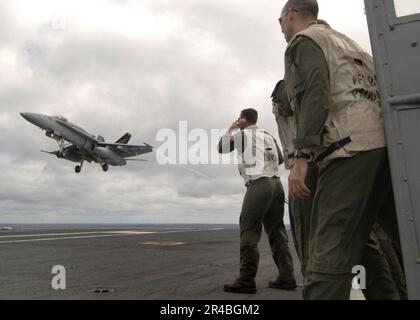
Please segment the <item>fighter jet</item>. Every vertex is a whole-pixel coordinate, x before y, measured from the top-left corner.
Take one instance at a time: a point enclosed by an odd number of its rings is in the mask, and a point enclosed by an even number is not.
[[[108,171],[109,165],[114,166],[123,166],[127,164],[127,161],[146,161],[142,159],[125,159],[135,156],[152,152],[154,148],[146,143],[143,145],[131,145],[127,144],[131,138],[131,134],[127,133],[114,143],[106,143],[104,139],[101,135],[95,136],[90,134],[78,126],[72,123],[62,116],[50,116],[34,113],[19,113],[23,118],[45,131],[45,135],[50,138],[56,140],[59,146],[59,150],[53,151],[40,151],[57,156],[58,158],[80,163],[75,168],[75,173],[80,173],[83,166],[84,161],[99,163],[102,167],[103,171]]]

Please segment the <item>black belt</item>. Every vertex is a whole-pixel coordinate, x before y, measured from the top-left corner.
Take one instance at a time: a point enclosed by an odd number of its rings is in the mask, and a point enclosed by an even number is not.
[[[349,137],[343,139],[333,143],[324,151],[317,155],[314,160],[315,163],[319,163],[320,162],[333,153],[338,150],[342,148],[346,145],[352,142],[351,138]]]
[[[272,176],[274,177],[261,177],[257,179],[253,180],[248,180],[248,181],[245,185],[247,188],[251,186],[253,183],[263,179],[271,179],[275,178],[280,179],[280,177],[276,176]]]

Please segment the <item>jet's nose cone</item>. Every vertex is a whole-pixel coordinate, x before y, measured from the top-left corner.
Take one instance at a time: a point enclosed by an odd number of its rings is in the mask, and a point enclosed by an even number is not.
[[[45,129],[48,125],[47,121],[47,117],[44,115],[39,114],[35,113],[20,113],[20,114],[24,119],[33,124],[43,129]]]
[[[24,118],[24,119],[33,124],[37,124],[35,123],[37,119],[37,118],[36,114],[25,112],[23,112],[19,114]]]
[[[26,120],[34,124],[36,122],[36,118],[37,118],[36,114],[24,112],[20,113],[20,115]]]

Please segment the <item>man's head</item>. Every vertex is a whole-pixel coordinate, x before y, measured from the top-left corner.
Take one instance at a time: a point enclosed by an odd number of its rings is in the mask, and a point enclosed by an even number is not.
[[[256,124],[258,120],[258,112],[254,109],[245,109],[241,111],[240,115],[240,119],[244,119],[246,121],[239,121],[239,128],[242,130],[248,127]]]
[[[316,22],[318,15],[319,9],[318,5],[317,0],[288,0],[282,10],[279,20],[283,33],[287,42],[289,42],[295,34],[307,28],[311,24]]]

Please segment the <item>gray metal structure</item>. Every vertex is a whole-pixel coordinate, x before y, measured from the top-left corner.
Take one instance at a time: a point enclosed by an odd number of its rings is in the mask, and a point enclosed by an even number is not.
[[[396,203],[405,270],[406,274],[409,299],[420,299],[420,136],[420,12],[398,17],[395,8],[394,0],[365,0],[365,5],[373,53],[384,114],[388,148]]]
[[[106,143],[103,137],[99,135],[96,137],[90,134],[78,126],[72,123],[62,116],[50,116],[34,113],[20,113],[23,118],[45,131],[46,136],[52,138],[58,142],[60,149],[52,152],[44,151],[40,150],[46,153],[55,155],[59,158],[75,162],[81,163],[75,167],[75,172],[80,174],[84,161],[99,163],[102,167],[103,171],[108,171],[108,166],[123,166],[127,164],[127,161],[146,161],[141,159],[126,159],[139,155],[149,153],[153,151],[153,147],[145,143],[145,145],[128,145],[131,136],[128,132],[114,143]],[[65,144],[66,140],[69,144]]]

